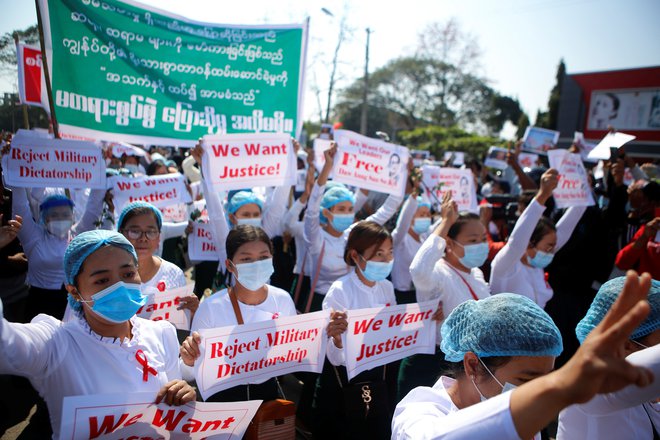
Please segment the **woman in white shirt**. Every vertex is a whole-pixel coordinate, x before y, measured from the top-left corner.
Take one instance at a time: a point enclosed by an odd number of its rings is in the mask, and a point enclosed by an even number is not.
[[[556,226],[548,219],[543,217],[545,204],[558,184],[559,176],[555,169],[548,169],[541,178],[540,189],[518,220],[506,244],[493,259],[490,282],[492,293],[511,292],[526,296],[542,307],[552,298],[553,291],[546,278],[544,269],[551,263],[555,253],[565,245],[587,207],[571,207],[564,214]]]
[[[417,301],[439,300],[446,317],[453,309],[465,301],[482,299],[490,296],[490,290],[479,267],[484,263],[488,255],[487,232],[478,215],[471,213],[458,213],[456,204],[451,198],[451,192],[446,192],[443,198],[441,208],[441,220],[438,226],[422,245],[410,265],[410,273],[416,288]],[[418,386],[429,386],[437,380],[445,364],[442,352],[437,347],[435,355],[421,354],[408,357],[402,361],[399,373],[397,398],[401,399],[412,389]],[[439,326],[436,343],[440,345],[442,339]]]
[[[320,311],[325,295],[333,282],[349,273],[349,266],[343,257],[347,239],[352,228],[355,224],[355,195],[342,185],[335,185],[326,190],[326,186],[338,147],[334,146],[324,152],[325,163],[312,190],[308,203],[304,219],[304,232],[307,249],[313,263],[312,279],[313,294],[310,311]],[[383,226],[397,211],[402,200],[399,196],[390,195],[385,203],[372,215],[365,219]]]
[[[554,419],[563,408],[573,404],[587,402],[596,394],[652,385],[651,394],[660,392],[660,381],[654,381],[649,367],[658,372],[658,355],[639,359],[625,359],[622,349],[630,335],[649,313],[649,304],[644,300],[651,284],[647,273],[640,278],[630,271],[622,294],[603,321],[596,327],[573,357],[560,369],[545,375],[552,370],[554,358],[561,350],[561,335],[547,314],[529,299],[515,294],[501,294],[479,301],[469,301],[456,308],[444,323],[442,348],[449,360],[457,362],[456,378],[442,377],[432,388],[420,387],[408,394],[397,406],[392,424],[393,439],[519,439],[540,438],[539,431]]]
[[[281,316],[296,316],[296,309],[290,296],[286,291],[267,284],[274,270],[272,257],[273,247],[269,238],[261,228],[248,225],[240,225],[230,231],[226,243],[226,255],[225,266],[236,281],[234,286],[219,291],[202,302],[192,322],[193,334],[184,341],[181,348],[181,357],[186,366],[192,367],[199,356],[199,346],[201,338],[197,330],[201,329],[214,328],[240,324],[232,305],[232,296],[239,308],[243,323],[252,323],[267,320],[275,319]],[[207,401],[239,401],[260,399],[266,401],[281,398],[276,377],[260,383],[236,386],[219,392],[210,397]]]
[[[391,410],[386,391],[384,395],[377,395],[379,390],[387,390],[387,383],[393,383],[396,378],[388,375],[388,365],[375,368],[361,373],[348,382],[341,336],[346,330],[347,323],[346,316],[351,310],[396,305],[396,300],[392,283],[385,278],[390,274],[393,264],[393,252],[391,235],[383,226],[371,221],[362,221],[355,224],[349,236],[344,254],[344,262],[354,269],[333,283],[323,300],[323,310],[331,310],[331,321],[328,326],[327,362],[317,384],[314,402],[315,420],[313,428],[315,438],[388,438]],[[341,388],[367,381],[373,393],[374,400],[368,413],[346,410]]]
[[[170,323],[150,321],[135,317],[135,313],[146,300],[140,291],[140,278],[137,269],[137,256],[132,246],[122,235],[112,231],[96,230],[80,234],[71,241],[64,256],[64,269],[70,305],[76,311],[74,319],[65,323],[46,315],[39,315],[29,324],[15,324],[2,319],[0,323],[0,373],[26,376],[46,401],[50,414],[54,440],[59,437],[63,397],[94,394],[152,392],[157,402],[164,397],[167,403],[179,405],[195,400],[195,392],[181,377],[177,352],[178,344],[174,327]]]
[[[557,440],[594,440],[608,438],[616,439],[633,438],[637,440],[652,440],[660,433],[660,406],[657,402],[659,395],[652,387],[646,388],[634,387],[617,392],[598,396],[584,404],[570,406],[560,413]],[[660,381],[660,328],[660,281],[653,280],[648,296],[651,312],[644,322],[635,329],[624,346],[625,353],[633,358],[655,355],[649,359],[655,363],[655,381]],[[575,330],[578,338],[582,343],[588,335],[603,319],[612,306],[623,286],[625,278],[619,277],[604,283],[595,297],[589,310]]]

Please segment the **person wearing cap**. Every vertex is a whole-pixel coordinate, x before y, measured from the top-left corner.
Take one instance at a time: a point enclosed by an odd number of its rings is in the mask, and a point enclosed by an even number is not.
[[[655,439],[660,431],[660,404],[656,403],[659,396],[657,389],[632,387],[617,392],[598,396],[584,404],[570,406],[560,413],[557,440],[585,440],[610,438],[615,439],[633,438],[638,440]],[[633,331],[623,348],[626,355],[638,362],[645,360],[654,364],[655,383],[660,382],[660,344],[660,281],[652,280],[648,298],[651,309],[649,316]],[[591,332],[602,321],[618,297],[625,281],[625,277],[618,277],[603,284],[595,297],[589,310],[576,327],[576,335],[582,344]]]
[[[91,190],[82,218],[75,224],[74,219],[74,202],[64,195],[54,194],[45,198],[39,206],[39,217],[37,221],[32,218],[26,188],[13,188],[13,212],[23,218],[23,224],[18,236],[27,258],[29,260],[27,282],[30,286],[25,315],[28,321],[41,312],[62,320],[66,306],[66,291],[64,287],[65,276],[62,266],[62,258],[66,248],[73,237],[83,232],[95,229],[95,224],[101,216],[106,189]]]
[[[497,254],[492,262],[490,282],[492,294],[511,292],[526,296],[542,307],[553,297],[553,290],[546,280],[545,269],[551,262],[556,252],[565,245],[586,209],[584,206],[569,208],[556,225],[550,220],[544,217],[545,205],[552,195],[553,190],[557,187],[559,179],[558,171],[550,169],[543,174],[537,194],[518,219],[514,228],[506,244]]]
[[[648,392],[656,395],[660,390],[652,375],[657,369],[658,355],[654,361],[625,359],[622,348],[627,344],[627,338],[649,313],[649,304],[645,299],[650,287],[650,277],[630,272],[618,301],[566,365],[553,372],[554,359],[562,350],[561,335],[551,319],[538,305],[522,295],[504,293],[479,301],[468,301],[455,308],[442,326],[442,350],[448,360],[455,363],[452,376],[442,376],[433,387],[419,387],[410,392],[397,406],[392,423],[392,439],[400,440],[449,439],[540,439],[538,432],[550,423],[562,409],[574,404],[587,402],[596,395],[635,387],[649,387]],[[606,438],[636,438],[626,436]]]
[[[304,232],[307,249],[314,264],[311,291],[311,312],[320,310],[325,296],[332,283],[341,277],[349,273],[349,267],[344,259],[344,252],[347,240],[351,230],[355,223],[355,208],[356,196],[342,184],[336,184],[327,189],[329,175],[333,167],[337,146],[333,143],[332,147],[324,152],[325,163],[312,189],[304,219]],[[382,206],[372,215],[365,220],[374,222],[383,226],[397,211],[402,201],[401,197],[390,195]]]
[[[103,230],[95,230],[79,234],[68,245],[64,254],[63,263],[68,300],[75,313],[74,320],[64,323],[48,315],[39,315],[29,324],[11,323],[4,319],[0,320],[0,373],[26,376],[48,403],[54,440],[59,438],[63,400],[66,396],[147,392],[153,393],[155,402],[163,400],[169,404],[180,405],[196,400],[195,390],[181,379],[176,332],[170,323],[163,321],[148,321],[135,316],[136,311],[144,304],[145,298],[140,291],[140,278],[137,268],[138,258],[132,245],[118,232]],[[3,308],[0,302],[0,315]]]

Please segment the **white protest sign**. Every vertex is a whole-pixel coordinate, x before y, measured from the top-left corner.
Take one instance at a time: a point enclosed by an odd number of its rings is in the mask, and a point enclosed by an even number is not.
[[[335,181],[360,188],[403,197],[405,190],[407,178],[407,168],[409,157],[408,148],[376,139],[369,138],[347,130],[336,130],[334,136],[338,149],[334,161],[333,173]]]
[[[332,141],[324,139],[316,138],[313,143],[314,161],[314,165],[317,171],[320,172],[325,164],[325,159],[324,152],[331,147]]]
[[[186,204],[182,203],[171,205],[159,208],[162,213],[164,222],[182,222],[186,221],[188,213]]]
[[[537,164],[538,158],[539,156],[536,154],[520,152],[518,156],[518,161],[519,165],[523,168],[532,168]]]
[[[575,131],[574,134],[573,144],[578,147],[582,160],[593,163],[597,163],[599,159],[593,159],[589,157],[590,152],[596,147],[596,143],[588,142],[586,141],[582,132]]]
[[[307,174],[307,170],[303,169],[297,170],[296,177],[295,191],[298,192],[303,192],[305,191],[305,187]]]
[[[113,142],[107,145],[111,148],[112,153],[114,157],[121,158],[124,154],[128,156],[146,157],[147,154],[145,150],[133,145],[121,142]]]
[[[443,168],[433,165],[423,165],[422,170],[423,177],[422,180],[424,186],[428,191],[428,195],[431,200],[441,201],[444,193],[447,191],[452,191],[452,199],[457,203],[459,211],[463,211],[478,212],[478,208],[474,178],[472,172],[468,169]]]
[[[413,164],[416,168],[422,165],[424,161],[428,159],[430,155],[430,151],[426,150],[412,150],[411,149],[410,154],[413,160]]]
[[[267,320],[248,324],[211,329],[200,329],[202,340],[200,347],[200,356],[195,363],[195,375],[200,394],[205,399],[218,392],[241,384],[256,383],[288,373],[304,371],[320,373],[325,359],[327,338],[325,332],[329,317],[329,311],[318,312]]]
[[[492,146],[488,150],[487,156],[483,164],[488,167],[503,170],[508,167],[507,159],[508,149]]]
[[[59,439],[84,440],[98,438],[110,440],[149,439],[193,439],[216,438],[231,440],[241,439],[262,402],[261,400],[228,403],[192,402],[179,406],[171,406],[164,403],[154,404],[155,393],[118,393],[117,394],[64,396]]]
[[[465,164],[465,154],[466,153],[462,152],[446,151],[448,152],[445,152],[443,157],[443,161],[447,161],[453,157],[452,161],[451,161],[450,165],[455,166],[461,166]],[[415,166],[419,166],[416,163]]]
[[[568,152],[568,150],[559,149],[548,152],[548,156],[550,167],[557,169],[559,176],[559,182],[553,193],[557,208],[562,208],[574,206],[591,206],[595,204],[585,169],[580,155]]]
[[[106,189],[105,162],[101,148],[90,142],[44,138],[32,135],[24,136],[15,135],[12,141],[11,150],[2,157],[3,177],[7,185],[19,187],[52,187]]]
[[[290,136],[283,134],[262,134],[234,134],[219,136],[204,136],[202,144],[204,151],[202,167],[205,177],[215,191],[251,188],[261,186],[274,186],[295,185],[297,162]]]
[[[193,293],[194,284],[188,284],[182,287],[168,290],[164,292],[154,291],[156,292],[142,292],[148,297],[147,302],[135,313],[139,317],[154,321],[165,320],[173,324],[177,329],[184,330],[190,330],[190,326],[191,322],[189,309],[178,309],[180,303],[179,299],[183,297],[191,296]]]
[[[558,141],[560,132],[532,126],[527,126],[523,139],[522,149],[532,153],[545,155],[550,150],[554,149]]]
[[[179,173],[149,176],[136,177],[118,176],[113,177],[114,181],[113,192],[116,207],[120,213],[122,208],[125,204],[137,201],[144,201],[150,203],[159,208],[168,206],[179,203],[188,203],[192,201],[189,193],[185,185],[185,177]]]
[[[427,302],[347,311],[348,323],[347,331],[342,335],[348,378],[351,379],[361,372],[392,362],[417,353],[435,354],[436,340],[436,322],[430,319],[438,307],[438,300],[432,300]]]
[[[193,222],[193,229],[192,233],[188,235],[188,255],[190,260],[195,261],[218,261],[218,252],[211,231],[211,225],[207,223]]]
[[[612,133],[609,133],[599,142],[597,146],[588,153],[588,158],[596,160],[610,160],[610,148],[619,148],[628,142],[633,140],[637,137],[635,136],[619,132]]]

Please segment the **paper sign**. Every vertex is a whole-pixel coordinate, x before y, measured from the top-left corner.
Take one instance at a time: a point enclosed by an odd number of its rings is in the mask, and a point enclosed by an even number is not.
[[[467,169],[443,168],[433,165],[423,165],[422,170],[423,175],[422,182],[424,187],[430,200],[441,201],[445,191],[452,191],[452,199],[457,203],[459,211],[463,211],[478,212],[476,189],[472,172]]]
[[[293,149],[290,136],[279,134],[237,134],[221,136],[204,136],[202,144],[204,150],[203,163],[204,177],[215,191],[241,189],[262,186],[274,186],[295,185],[297,165],[297,159]]]
[[[483,164],[488,167],[503,170],[509,166],[507,162],[507,158],[508,150],[504,148],[494,147],[496,146],[491,146],[488,151],[486,159]]]
[[[582,160],[593,163],[597,163],[598,161],[597,159],[593,159],[588,157],[590,152],[596,147],[596,143],[588,142],[586,141],[582,132],[575,131],[574,133],[573,144],[578,147]]]
[[[19,187],[46,187],[83,188],[102,189],[106,188],[105,162],[101,148],[88,142],[54,139],[50,139],[34,136],[21,136],[17,135],[13,138],[11,150],[2,157],[3,176],[7,185]]]
[[[322,371],[326,350],[327,338],[325,332],[329,317],[329,310],[267,320],[248,324],[211,329],[200,329],[202,340],[200,347],[200,356],[195,363],[195,372],[197,384],[202,397],[206,399],[217,392],[239,385],[259,382],[288,373],[304,371],[319,373]]]
[[[558,209],[574,206],[591,206],[595,204],[585,169],[580,155],[568,152],[568,150],[559,149],[548,152],[548,156],[550,167],[556,169],[559,174],[559,180],[557,188],[553,191],[553,196]]]
[[[218,253],[212,234],[210,224],[206,223],[193,222],[193,229],[192,233],[188,235],[188,255],[191,261],[218,261]]]
[[[539,155],[536,154],[520,152],[518,156],[518,162],[522,169],[523,168],[533,168],[537,164]]]
[[[522,149],[529,152],[545,155],[549,150],[554,149],[558,141],[560,132],[532,126],[527,126],[523,139]]]
[[[610,160],[610,148],[619,148],[628,142],[633,140],[637,137],[635,136],[619,132],[608,133],[588,155],[588,159],[605,160]]]
[[[403,197],[407,179],[407,166],[409,158],[409,153],[406,147],[388,143],[378,139],[369,138],[347,130],[336,130],[334,136],[338,149],[334,161],[334,180],[355,187]]]
[[[162,213],[164,222],[183,222],[187,220],[188,213],[187,212],[187,205],[182,203],[173,205],[167,206],[160,208]]]
[[[331,147],[332,141],[324,139],[316,138],[313,143],[314,161],[314,165],[317,171],[320,173],[325,163],[324,152]]]
[[[41,107],[50,115],[50,108],[42,61],[42,53],[39,47],[18,43],[16,48],[17,50],[17,55],[19,94],[19,103]]]
[[[430,319],[438,307],[438,300],[433,300],[420,303],[348,311],[348,329],[342,336],[346,363],[346,367],[349,380],[361,372],[419,353],[434,354],[436,345],[436,322]]]
[[[413,164],[416,168],[417,167],[421,166],[425,160],[429,158],[430,152],[427,150],[412,150],[411,149],[410,154],[413,160]]]
[[[124,155],[131,156],[144,157],[147,155],[146,151],[136,146],[129,144],[121,142],[114,142],[107,145],[112,149],[112,153],[114,157],[120,158]]]
[[[298,192],[303,192],[305,191],[305,187],[307,174],[307,170],[305,169],[299,169],[296,173],[296,178],[295,191]]]
[[[150,203],[159,208],[181,203],[188,203],[192,201],[189,193],[185,185],[185,177],[179,173],[173,173],[164,175],[144,176],[140,177],[114,176],[113,193],[116,207],[119,213],[125,204],[140,200]]]
[[[193,294],[194,284],[187,284],[186,286],[161,292],[143,292],[148,298],[146,303],[135,313],[139,317],[154,321],[165,320],[173,324],[177,329],[184,330],[190,330],[190,326],[191,322],[189,309],[178,310],[180,303],[179,299]]]
[[[450,165],[455,166],[460,166],[464,165],[465,161],[465,153],[463,152],[455,152],[449,151],[444,153],[443,159],[445,162],[450,159],[453,154],[453,159]],[[419,166],[417,165],[415,164],[415,166]]]
[[[70,440],[84,440],[97,438],[106,440],[179,439],[196,439],[213,438],[231,440],[241,439],[262,402],[261,400],[224,403],[191,402],[180,406],[170,406],[164,403],[154,405],[155,393],[118,393],[116,394],[69,396],[63,398],[62,420],[59,438]]]

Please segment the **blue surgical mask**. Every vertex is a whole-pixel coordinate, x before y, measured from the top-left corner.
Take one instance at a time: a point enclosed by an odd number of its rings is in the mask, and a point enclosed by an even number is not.
[[[368,280],[372,282],[376,282],[384,280],[389,276],[392,270],[393,266],[393,260],[388,262],[380,262],[370,261],[366,260],[366,265],[364,270],[360,269],[364,277]]]
[[[427,217],[419,217],[414,219],[413,225],[413,229],[417,234],[421,234],[425,232],[427,232],[431,225],[431,218]]]
[[[261,217],[256,217],[258,218],[236,218],[236,221],[237,225],[248,225],[256,227],[261,227],[262,225],[262,221]]]
[[[354,214],[334,214],[333,212],[333,217],[331,223],[332,226],[336,231],[341,232],[345,231],[349,227],[354,223]]]
[[[554,257],[554,253],[549,253],[537,250],[536,255],[531,259],[527,254],[527,260],[529,264],[533,267],[543,269],[547,267],[552,261]]]
[[[142,294],[140,284],[127,283],[120,281],[91,296],[91,300],[80,300],[84,303],[93,302],[93,306],[90,307],[93,312],[105,320],[112,323],[120,324],[129,320],[147,301],[147,297]]]
[[[235,267],[237,271],[237,280],[242,286],[251,291],[255,291],[259,289],[267,283],[274,271],[273,262],[272,258],[265,259],[253,262],[240,264],[236,264]]]
[[[485,262],[488,256],[489,250],[488,244],[486,242],[468,245],[463,245],[455,241],[453,241],[463,247],[464,251],[464,256],[461,258],[459,258],[460,263],[464,266],[468,268],[474,268],[482,266]]]

